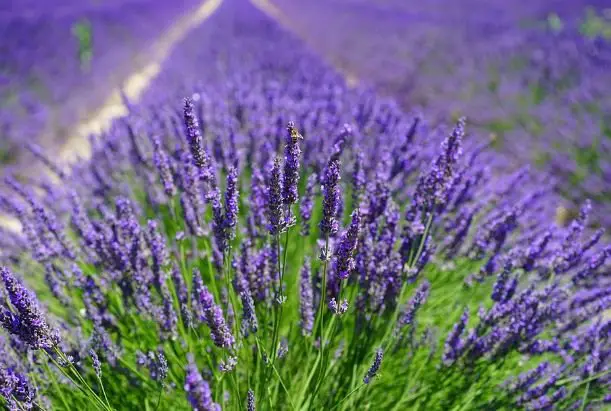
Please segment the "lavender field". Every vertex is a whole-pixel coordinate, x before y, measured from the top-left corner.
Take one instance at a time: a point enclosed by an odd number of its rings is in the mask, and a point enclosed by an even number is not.
[[[395,410],[605,410],[611,408],[611,12],[611,4],[598,0],[511,2],[475,0],[408,2],[397,0],[192,0],[178,3],[160,0],[6,1],[0,4],[0,173],[0,406],[10,410]]]

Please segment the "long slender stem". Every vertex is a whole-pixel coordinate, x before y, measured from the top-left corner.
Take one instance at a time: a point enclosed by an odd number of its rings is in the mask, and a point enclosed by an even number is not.
[[[325,343],[324,308],[326,302],[327,284],[328,255],[329,243],[328,233],[325,238],[325,242],[324,255],[325,259],[323,265],[323,272],[319,305],[319,314],[318,318],[319,322],[319,340],[320,348],[317,354],[314,367],[313,366],[304,386],[304,391],[308,387],[312,377],[317,368],[319,372],[316,385],[318,388],[324,374],[324,364],[323,364]],[[331,320],[334,322],[335,318]]]
[[[331,411],[335,409],[341,404],[345,401],[355,393],[367,385],[363,384],[361,384],[355,388],[345,396],[339,401],[337,402],[335,406],[334,406],[329,410]]]
[[[110,404],[107,396],[105,390],[101,377],[101,376],[98,375],[97,377],[100,385],[100,388],[102,392],[104,399],[109,409],[113,407]]]

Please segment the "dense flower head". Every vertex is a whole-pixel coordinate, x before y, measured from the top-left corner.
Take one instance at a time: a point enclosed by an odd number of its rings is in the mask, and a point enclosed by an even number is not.
[[[284,162],[283,185],[282,192],[283,204],[290,205],[296,203],[298,199],[298,186],[300,174],[300,157],[301,155],[300,142],[303,138],[296,128],[294,123],[290,122],[287,127],[287,135],[285,145]]]
[[[328,162],[323,175],[322,185],[323,201],[323,214],[319,226],[321,233],[326,236],[333,235],[337,233],[339,229],[339,224],[337,220],[337,216],[340,205],[340,189],[339,182],[341,178],[340,169],[340,161],[338,157],[334,156]]]
[[[59,342],[59,337],[57,331],[53,330],[48,324],[44,314],[40,307],[36,297],[32,292],[25,288],[7,267],[0,267],[0,274],[2,281],[2,285],[10,302],[10,306],[3,302],[0,320],[2,325],[8,332],[17,336],[34,349],[50,349],[56,346]],[[11,310],[11,305],[15,310]]]
[[[221,406],[213,401],[211,391],[208,382],[204,380],[192,359],[187,366],[186,377],[184,387],[193,410],[200,411],[221,411]]]
[[[196,166],[201,169],[205,168],[207,165],[207,157],[205,151],[203,138],[199,126],[199,122],[197,118],[197,114],[195,112],[193,102],[187,98],[184,101],[183,113],[187,139],[192,157]]]
[[[357,248],[358,242],[358,238],[360,233],[361,219],[359,211],[355,210],[352,214],[352,217],[350,225],[339,241],[339,244],[335,251],[335,270],[339,279],[346,280],[352,272],[356,268],[356,264],[353,255]]]
[[[285,223],[282,202],[281,183],[282,179],[281,172],[281,159],[277,157],[273,160],[273,164],[269,173],[267,191],[267,209],[268,229],[271,235],[276,235],[283,231]]]

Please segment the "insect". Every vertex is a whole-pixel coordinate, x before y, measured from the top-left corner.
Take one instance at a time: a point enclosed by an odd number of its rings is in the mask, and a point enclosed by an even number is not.
[[[298,140],[303,140],[304,138],[299,132],[295,126],[294,122],[290,122],[287,128],[290,133],[291,138],[294,144],[298,142]]]

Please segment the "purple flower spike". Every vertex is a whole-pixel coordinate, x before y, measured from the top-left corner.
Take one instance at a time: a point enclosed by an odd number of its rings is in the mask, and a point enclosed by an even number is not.
[[[445,343],[445,351],[443,357],[444,364],[450,364],[457,360],[463,352],[465,348],[465,342],[460,338],[467,325],[469,318],[469,312],[466,308],[457,324],[454,325],[453,330],[449,333]]]
[[[215,304],[213,296],[207,288],[201,281],[201,277],[198,281],[194,281],[194,289],[195,297],[201,309],[201,313],[203,316],[199,321],[205,321],[210,329],[212,338],[215,345],[222,348],[227,348],[233,346],[235,339],[225,321],[221,307]]]
[[[418,288],[411,299],[410,299],[397,324],[397,331],[398,331],[407,326],[412,325],[417,312],[420,306],[425,303],[430,291],[430,283],[425,280]]]
[[[256,411],[255,399],[255,395],[253,390],[249,389],[247,395],[247,411]]]
[[[299,174],[301,150],[298,141],[303,139],[293,122],[289,122],[287,129],[288,133],[286,139],[284,166],[284,173],[282,195],[284,205],[290,205],[296,203],[298,199],[298,192]]]
[[[311,275],[311,265],[309,259],[306,259],[301,270],[300,289],[300,301],[301,321],[302,335],[311,335],[314,325],[314,296]]]
[[[281,189],[281,180],[280,159],[275,157],[270,174],[267,188],[268,230],[272,236],[277,235],[283,231],[285,222],[283,218],[282,198]]]
[[[152,261],[153,261],[152,268],[155,275],[156,286],[160,287],[162,282],[161,277],[162,276],[161,272],[164,266],[168,264],[168,253],[165,241],[165,237],[160,234],[158,227],[157,222],[153,220],[148,220],[148,243],[151,251]]]
[[[0,307],[0,324],[10,333],[16,335],[33,349],[49,349],[55,347],[59,342],[59,338],[58,333],[49,326],[39,306],[35,296],[20,283],[6,267],[0,267],[0,276],[4,285],[7,295],[16,312],[16,315],[6,307]]]
[[[369,384],[371,381],[377,374],[381,365],[383,357],[383,353],[382,349],[378,349],[376,352],[373,363],[372,364],[367,373],[363,379],[364,384]]]
[[[208,382],[203,379],[195,363],[191,354],[189,356],[189,363],[186,370],[185,389],[190,404],[195,411],[221,411],[221,406],[213,402],[212,394]]]
[[[232,240],[235,236],[235,231],[238,218],[239,207],[238,203],[239,199],[238,178],[237,169],[234,167],[230,167],[227,176],[227,184],[225,196],[225,212],[224,227],[227,233],[227,237],[228,241]]]
[[[337,220],[337,216],[340,205],[340,191],[339,182],[341,178],[340,173],[340,158],[332,157],[327,166],[322,183],[323,201],[323,216],[319,225],[322,235],[325,236],[333,235],[337,233],[339,229],[339,225]]]
[[[307,237],[310,233],[310,222],[312,215],[314,203],[314,192],[317,184],[318,176],[316,173],[312,173],[308,178],[305,193],[300,203],[301,229],[301,235]]]
[[[153,161],[159,173],[160,178],[163,185],[165,194],[170,198],[176,194],[176,190],[168,156],[162,146],[161,140],[156,136],[151,138],[154,146]]]
[[[35,402],[35,389],[30,384],[26,376],[26,375],[16,372],[11,368],[6,368],[0,363],[0,397],[3,397],[9,410],[26,410],[35,409],[34,400]]]
[[[183,113],[189,147],[196,166],[201,169],[205,169],[207,166],[207,157],[204,148],[203,138],[199,127],[199,123],[196,115],[192,101],[187,98],[184,101],[184,106]]]
[[[347,231],[343,234],[335,253],[336,258],[335,263],[335,269],[338,276],[341,280],[346,280],[355,268],[356,264],[353,256],[356,250],[358,243],[358,239],[360,231],[361,221],[361,217],[357,208],[352,214],[352,218],[351,223]]]

